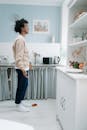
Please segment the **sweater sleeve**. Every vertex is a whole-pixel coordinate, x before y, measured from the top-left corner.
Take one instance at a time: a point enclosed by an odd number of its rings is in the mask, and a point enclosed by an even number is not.
[[[21,69],[24,69],[23,62],[24,50],[25,44],[23,40],[22,39],[18,39],[20,40],[17,40],[15,44],[16,48],[16,62],[17,66]]]

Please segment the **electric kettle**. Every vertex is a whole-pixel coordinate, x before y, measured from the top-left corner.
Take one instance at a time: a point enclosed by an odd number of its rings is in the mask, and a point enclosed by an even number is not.
[[[59,56],[55,56],[54,59],[54,64],[59,64],[60,60],[60,57]]]

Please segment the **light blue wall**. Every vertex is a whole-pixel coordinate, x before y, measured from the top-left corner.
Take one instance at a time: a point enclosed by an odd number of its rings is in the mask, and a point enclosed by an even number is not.
[[[25,18],[29,21],[30,29],[30,33],[26,38],[27,41],[30,42],[28,41],[35,42],[49,42],[51,41],[51,37],[53,34],[56,38],[56,42],[60,42],[61,36],[61,9],[60,7],[46,6],[38,6],[22,5],[8,5],[10,4],[5,5],[1,4],[0,7],[0,42],[12,42],[15,38],[17,34],[16,35],[14,31],[13,30],[13,25],[14,17],[16,14],[21,18]],[[45,19],[49,20],[50,24],[50,33],[48,34],[33,34],[32,31],[32,26],[33,20],[34,20],[36,19],[47,20]]]

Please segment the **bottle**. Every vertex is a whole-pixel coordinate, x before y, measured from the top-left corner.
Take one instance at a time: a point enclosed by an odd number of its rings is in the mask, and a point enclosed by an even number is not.
[[[55,36],[52,36],[52,43],[55,43]]]

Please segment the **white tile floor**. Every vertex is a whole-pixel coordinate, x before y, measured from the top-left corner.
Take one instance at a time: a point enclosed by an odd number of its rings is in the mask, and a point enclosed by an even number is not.
[[[38,107],[34,108],[31,107],[30,110],[31,111],[27,113],[23,113],[15,111],[15,105],[13,101],[6,101],[0,102],[0,119],[6,119],[15,121],[30,125],[34,127],[34,130],[56,130],[56,101],[53,99],[50,99],[46,100],[34,100],[36,101],[32,100],[28,101],[25,102],[38,103]]]

